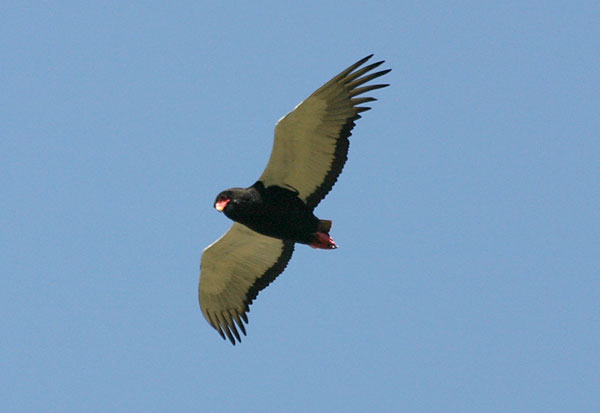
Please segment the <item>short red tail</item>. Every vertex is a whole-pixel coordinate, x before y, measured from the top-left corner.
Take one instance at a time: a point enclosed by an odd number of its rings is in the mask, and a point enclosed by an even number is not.
[[[322,232],[328,234],[329,234],[330,230],[331,230],[332,222],[331,220],[319,220],[318,228],[317,230],[318,232]]]

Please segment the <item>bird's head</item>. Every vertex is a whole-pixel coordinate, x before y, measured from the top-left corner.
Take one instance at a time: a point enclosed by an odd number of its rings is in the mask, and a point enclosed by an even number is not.
[[[257,202],[258,196],[257,192],[247,188],[231,188],[219,193],[214,202],[214,207],[217,211],[222,212],[229,218],[235,221],[241,217],[251,212],[253,205]]]
[[[219,194],[216,199],[214,203],[214,207],[217,211],[222,212],[224,211],[227,206],[231,201],[231,197],[227,190]]]

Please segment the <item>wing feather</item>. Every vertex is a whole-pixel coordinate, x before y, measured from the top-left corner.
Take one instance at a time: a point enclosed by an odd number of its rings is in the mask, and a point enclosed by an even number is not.
[[[205,249],[202,255],[199,288],[199,300],[202,311],[206,319],[224,339],[228,339],[234,344],[242,340],[238,329],[246,336],[246,331],[243,322],[248,323],[246,313],[259,292],[267,286],[283,271],[292,255],[294,244],[259,234],[238,223],[234,223],[228,232],[214,243]]]
[[[272,152],[266,168],[259,179],[267,186],[275,185],[294,188],[299,192],[299,196],[310,208],[314,208],[324,198],[334,185],[346,162],[350,136],[356,120],[360,118],[360,113],[371,109],[357,105],[377,100],[372,97],[355,97],[367,92],[388,86],[387,84],[377,84],[358,87],[384,75],[391,70],[384,70],[372,73],[368,73],[381,65],[383,60],[358,69],[373,56],[370,55],[350,66],[321,87],[301,103],[291,112],[279,120],[275,128],[275,136]]]

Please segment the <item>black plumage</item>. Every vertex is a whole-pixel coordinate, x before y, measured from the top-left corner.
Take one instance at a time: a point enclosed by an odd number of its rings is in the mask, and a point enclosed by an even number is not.
[[[229,218],[244,225],[261,234],[283,240],[306,244],[318,242],[314,235],[321,230],[328,233],[327,220],[323,223],[314,215],[311,208],[299,198],[297,192],[277,186],[266,187],[259,181],[248,188],[234,188],[224,191],[219,194],[215,203],[227,202],[222,212]]]

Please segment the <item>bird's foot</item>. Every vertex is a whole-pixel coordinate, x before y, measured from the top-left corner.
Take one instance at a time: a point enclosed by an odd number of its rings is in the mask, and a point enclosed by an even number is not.
[[[337,249],[337,244],[333,240],[329,234],[321,232],[315,233],[314,241],[309,244],[312,248],[319,249]]]

